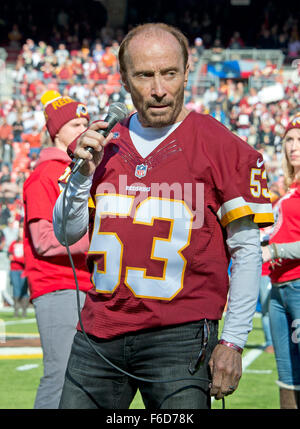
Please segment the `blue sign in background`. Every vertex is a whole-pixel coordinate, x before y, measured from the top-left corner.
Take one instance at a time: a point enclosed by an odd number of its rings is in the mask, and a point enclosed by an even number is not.
[[[207,65],[207,73],[212,73],[210,74],[216,75],[221,78],[237,78],[241,76],[241,72],[239,62],[237,61],[223,61],[225,62],[209,63]]]

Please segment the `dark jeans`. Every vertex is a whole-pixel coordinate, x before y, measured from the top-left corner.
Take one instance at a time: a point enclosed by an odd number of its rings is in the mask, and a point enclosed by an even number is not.
[[[136,380],[115,369],[99,356],[88,343],[82,332],[76,332],[69,360],[59,408],[82,409],[98,408],[111,409],[128,409],[138,388],[140,392],[146,409],[210,409],[209,380],[210,376],[208,364],[211,353],[218,341],[218,321],[209,321],[209,339],[206,349],[204,361],[194,375],[190,374],[189,367],[195,364],[203,344],[203,332],[204,320],[187,324],[141,332],[116,338],[111,340],[103,340],[93,337],[89,337],[96,350],[100,352],[115,365],[135,376],[150,380],[171,380],[167,382],[152,382]],[[185,380],[174,381],[180,378]]]

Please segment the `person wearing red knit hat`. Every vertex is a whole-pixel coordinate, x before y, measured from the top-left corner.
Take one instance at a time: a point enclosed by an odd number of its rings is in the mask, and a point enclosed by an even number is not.
[[[270,261],[271,267],[269,275],[272,283],[269,310],[271,331],[278,373],[278,379],[280,402],[280,409],[300,408],[300,340],[299,336],[300,320],[300,113],[289,122],[286,128],[283,139],[283,168],[285,180],[288,189],[286,194],[278,200],[274,206],[274,212],[276,221],[270,234],[269,245],[262,248],[263,262]]]
[[[76,289],[73,273],[66,250],[57,240],[54,234],[52,222],[52,216],[53,208],[60,191],[58,180],[68,166],[72,162],[66,151],[69,144],[79,135],[87,129],[90,118],[85,105],[68,97],[62,96],[57,91],[48,91],[42,96],[41,101],[44,107],[46,126],[53,143],[53,147],[47,147],[41,151],[34,170],[24,184],[23,194],[25,215],[24,224],[24,237],[25,271],[29,283],[30,299],[34,306],[43,352],[44,374],[40,381],[35,400],[34,409],[54,409],[58,407],[67,363],[78,317],[77,312]],[[84,302],[86,293],[92,286],[85,262],[85,253],[88,248],[88,238],[86,234],[80,241],[70,248],[74,261],[79,282],[81,306]]]

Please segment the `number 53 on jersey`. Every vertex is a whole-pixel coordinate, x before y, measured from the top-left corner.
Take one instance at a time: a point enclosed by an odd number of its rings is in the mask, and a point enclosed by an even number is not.
[[[171,300],[183,287],[183,280],[186,264],[186,260],[181,252],[190,244],[193,215],[184,201],[150,197],[141,202],[137,207],[133,210],[134,196],[129,196],[117,194],[102,194],[96,196],[96,211],[94,227],[89,250],[89,255],[104,254],[104,269],[100,270],[96,261],[94,265],[92,280],[98,293],[113,293],[120,283],[123,263],[124,244],[116,232],[101,232],[101,222],[104,216],[132,217],[133,224],[141,224],[152,226],[155,219],[168,220],[170,225],[168,238],[164,238],[153,236],[151,255],[151,259],[163,261],[164,265],[163,273],[161,277],[148,276],[146,267],[125,266],[125,284],[136,297]]]

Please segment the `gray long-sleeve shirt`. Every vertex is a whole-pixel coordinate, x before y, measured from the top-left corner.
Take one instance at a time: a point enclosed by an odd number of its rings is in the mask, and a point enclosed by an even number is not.
[[[300,241],[295,241],[297,242],[283,243],[272,243],[272,245],[267,246],[270,251],[271,255],[273,259],[279,258],[284,259],[300,259]]]

